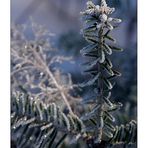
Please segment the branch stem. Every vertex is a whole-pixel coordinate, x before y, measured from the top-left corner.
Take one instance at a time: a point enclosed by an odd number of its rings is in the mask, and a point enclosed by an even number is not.
[[[65,95],[61,86],[60,86],[55,78],[52,73],[46,65],[45,63],[47,62],[43,61],[43,60],[38,54],[36,50],[37,49],[32,48],[33,53],[36,59],[39,63],[42,68],[44,68],[44,69],[49,76],[52,80],[55,86],[56,86],[60,93],[62,98],[64,101],[68,109],[70,114],[73,115],[74,115],[74,114],[68,101]]]

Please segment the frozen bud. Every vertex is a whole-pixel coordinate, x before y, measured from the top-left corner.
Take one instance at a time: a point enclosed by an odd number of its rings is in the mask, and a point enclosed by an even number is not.
[[[123,21],[120,19],[114,18],[111,20],[115,23],[121,23]]]
[[[92,1],[89,0],[86,4],[87,4],[87,6],[93,5]]]
[[[102,14],[101,16],[100,14],[100,18],[101,22],[106,22],[107,20],[107,15],[106,14]]]
[[[100,7],[99,5],[96,5],[96,9],[99,13]]]
[[[112,22],[116,23],[121,23],[123,21],[120,19],[112,18],[108,18],[108,22],[114,21]]]
[[[108,22],[111,22],[113,19],[114,18],[108,18]]]
[[[107,7],[107,5],[106,0],[101,0],[101,6]]]
[[[115,8],[109,8],[108,6],[108,10],[107,14],[112,14],[115,10]]]
[[[115,10],[115,8],[112,8],[110,10],[112,14]]]
[[[85,11],[87,13],[85,14],[90,14],[90,15],[94,13],[94,9],[90,9]]]
[[[88,1],[86,4],[89,6],[92,2],[93,1]]]
[[[87,4],[87,8],[90,9],[95,7],[95,6],[92,1],[89,1],[85,4]]]

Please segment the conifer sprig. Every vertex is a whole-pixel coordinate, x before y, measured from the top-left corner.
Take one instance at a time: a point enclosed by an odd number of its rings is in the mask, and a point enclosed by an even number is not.
[[[38,56],[36,49],[29,44],[27,48],[39,63],[51,80],[49,85],[54,84],[54,88],[57,88],[56,91],[59,95],[55,97],[50,97],[54,100],[50,103],[45,103],[37,94],[37,97],[31,97],[26,90],[25,94],[19,93],[13,93],[11,99],[11,131],[12,139],[15,143],[17,148],[24,148],[28,147],[37,148],[47,148],[45,147],[55,148],[60,147],[62,143],[68,135],[73,135],[76,137],[74,141],[78,141],[79,138],[83,139],[90,148],[100,147],[104,148],[119,144],[132,144],[137,142],[137,123],[133,120],[125,125],[115,125],[115,118],[112,113],[120,109],[122,105],[120,102],[115,103],[111,98],[112,94],[111,92],[115,84],[113,80],[118,76],[121,76],[121,73],[115,70],[110,57],[114,51],[122,51],[122,49],[115,45],[116,39],[112,37],[110,33],[116,28],[117,24],[121,22],[121,20],[117,18],[112,18],[111,15],[115,10],[115,8],[110,8],[107,4],[105,0],[101,0],[100,5],[96,5],[90,0],[87,3],[87,9],[82,13],[84,20],[84,27],[82,31],[84,37],[89,43],[89,45],[85,47],[80,51],[82,55],[88,58],[88,60],[84,65],[84,72],[90,75],[90,79],[80,85],[83,87],[87,86],[93,88],[93,98],[90,97],[89,100],[85,100],[85,105],[89,105],[90,111],[85,113],[83,116],[79,117],[74,113],[69,105],[69,100],[67,100],[67,96],[54,77],[55,75],[50,72],[50,69],[46,69],[45,60],[42,60],[42,55]],[[61,99],[62,97],[69,110],[67,113],[61,107],[56,104],[56,99]],[[12,52],[16,52],[13,49]]]
[[[83,121],[87,122],[87,126],[86,128],[87,132],[93,132],[89,135],[94,139],[94,143],[100,143],[103,138],[108,139],[114,138],[113,132],[116,131],[117,133],[117,129],[115,129],[113,123],[116,119],[112,116],[112,112],[119,109],[123,105],[120,103],[113,103],[113,100],[111,100],[111,91],[114,87],[114,83],[112,79],[118,76],[121,76],[121,73],[114,69],[110,57],[114,50],[123,51],[116,45],[112,46],[117,42],[109,33],[114,30],[115,26],[119,23],[121,23],[121,19],[116,18],[112,18],[111,15],[115,10],[115,8],[110,8],[107,4],[105,0],[101,0],[100,5],[95,5],[92,1],[88,1],[86,10],[80,13],[83,15],[84,23],[84,27],[82,31],[84,38],[88,41],[89,45],[85,47],[80,51],[83,56],[89,57],[89,61],[84,66],[85,72],[90,75],[90,79],[86,82],[81,84],[82,87],[89,86],[93,88],[93,94],[95,94],[95,100],[91,108],[91,112],[85,114],[82,118]],[[94,99],[93,97],[89,100]]]

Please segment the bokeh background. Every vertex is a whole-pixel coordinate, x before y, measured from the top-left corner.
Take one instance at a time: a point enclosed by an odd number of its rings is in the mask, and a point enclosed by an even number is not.
[[[84,61],[79,52],[81,48],[82,48],[87,44],[80,33],[80,29],[82,28],[82,21],[80,17],[80,13],[84,8],[87,0],[11,0],[11,23],[18,24],[29,24],[29,19],[31,16],[37,24],[44,25],[50,32],[55,34],[52,40],[53,45],[58,48],[60,53],[68,56],[72,56],[74,63],[66,62],[61,66],[64,72],[71,73],[72,77],[74,83],[80,83],[87,78],[83,75],[80,64]],[[132,119],[136,119],[137,115],[137,0],[107,0],[108,4],[116,8],[116,13],[115,11],[114,16],[121,18],[123,21],[118,29],[114,30],[113,36],[117,39],[117,43],[125,50],[121,53],[114,53],[112,56],[114,65],[118,70],[122,72],[122,77],[116,80],[116,85],[113,91],[113,94],[115,101],[123,102],[124,106],[119,114],[117,113],[118,122],[125,123]],[[91,92],[86,89],[78,93],[85,99]],[[100,0],[95,0],[97,4]]]

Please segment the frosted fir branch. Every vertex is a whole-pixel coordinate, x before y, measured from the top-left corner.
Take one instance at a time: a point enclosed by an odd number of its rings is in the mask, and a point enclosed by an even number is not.
[[[57,102],[62,105],[64,109],[65,105],[72,114],[73,112],[70,105],[68,104],[75,105],[75,99],[77,103],[79,98],[76,98],[70,95],[69,91],[74,90],[72,89],[77,88],[77,85],[74,85],[71,79],[71,78],[70,74],[62,74],[55,66],[53,67],[52,65],[68,60],[71,60],[71,57],[67,57],[56,55],[55,56],[56,49],[53,48],[50,44],[49,39],[47,39],[46,34],[47,36],[51,35],[45,30],[46,31],[40,31],[44,28],[40,26],[39,25],[39,30],[36,32],[38,26],[33,23],[32,27],[35,27],[34,32],[34,33],[37,33],[37,37],[35,34],[35,39],[31,41],[28,41],[25,37],[23,33],[20,32],[22,31],[17,29],[19,28],[15,26],[12,27],[12,33],[11,52],[12,66],[11,73],[13,90],[20,90],[39,97],[47,102]],[[39,92],[31,93],[35,90]]]
[[[102,27],[105,28],[109,28],[107,29],[111,30],[115,27],[112,26],[112,23],[121,23],[121,19],[116,18],[112,18],[108,16],[108,15],[112,14],[115,10],[115,8],[112,8],[108,7],[105,0],[104,0],[100,2],[102,3],[101,4],[100,6],[98,5],[93,4],[93,2],[92,1],[88,1],[87,4],[87,9],[83,12],[80,13],[83,15],[89,15],[99,19],[100,22],[98,22],[96,28],[98,29]]]
[[[71,131],[74,135],[75,134],[83,132],[84,125],[77,115],[73,114],[66,114],[62,112],[58,106],[54,103],[47,104],[42,101],[38,98],[35,98],[29,95],[17,92],[13,92],[12,96],[11,97],[11,119],[16,118],[17,121],[14,120],[14,126],[11,127],[15,129],[17,128],[17,127],[28,124],[36,122],[37,124],[40,123],[43,125],[47,124],[49,124],[41,128],[43,130],[50,127],[48,126],[50,125],[54,125],[62,131],[69,132]],[[79,124],[79,127],[77,127],[77,124]],[[36,116],[33,115],[37,114],[36,115]],[[63,127],[63,128],[60,127],[64,126]]]
[[[67,136],[69,134],[78,136],[79,134],[79,138],[83,136],[84,134],[84,126],[81,120],[74,114],[66,114],[62,112],[58,106],[54,103],[46,104],[43,102],[38,98],[32,98],[31,96],[24,94],[16,92],[12,94],[11,103],[11,132],[13,139],[17,145],[18,148],[24,146],[34,147],[38,147],[43,148],[48,146],[52,148],[53,143],[58,146],[62,143]],[[63,135],[60,140],[58,137],[62,135]],[[59,136],[56,135],[60,132]]]
[[[109,34],[114,28],[114,24],[121,23],[121,19],[116,18],[112,18],[111,15],[115,10],[114,8],[110,8],[107,4],[105,0],[101,0],[100,5],[95,5],[92,1],[88,1],[86,10],[81,13],[84,19],[84,27],[82,31],[83,37],[88,41],[89,45],[83,48],[80,52],[82,56],[90,58],[90,61],[84,64],[84,72],[92,77],[85,83],[82,83],[81,87],[89,86],[93,89],[94,97],[89,99],[89,101],[86,100],[86,104],[89,103],[90,111],[80,118],[86,123],[86,129],[89,134],[90,131],[90,136],[92,139],[94,144],[100,145],[106,139],[111,139],[116,139],[114,135],[115,128],[114,126],[115,118],[112,114],[112,112],[118,110],[122,107],[122,103],[114,103],[111,100],[111,91],[114,87],[114,83],[112,79],[118,76],[121,76],[120,72],[113,69],[113,65],[109,57],[117,48],[117,51],[122,51],[118,47],[110,45],[110,42],[116,43],[115,42],[116,40]],[[120,130],[115,131],[119,134],[122,131]],[[109,44],[106,40],[110,40]],[[91,104],[92,101],[92,106]]]

